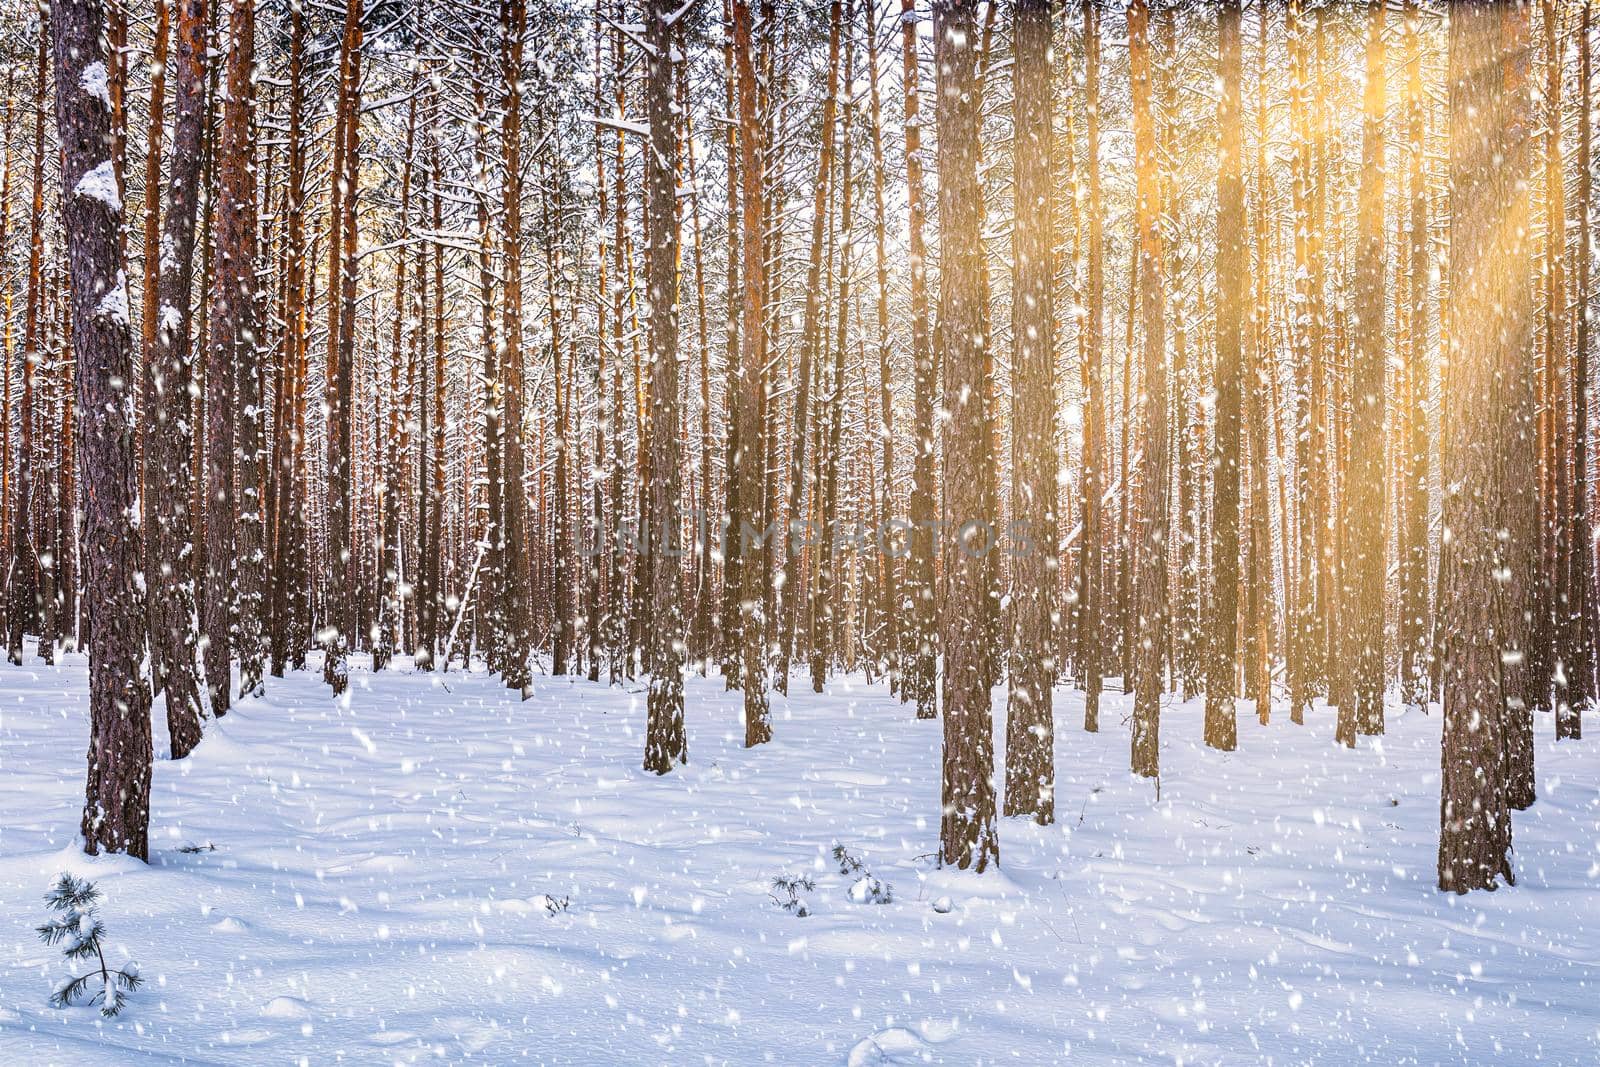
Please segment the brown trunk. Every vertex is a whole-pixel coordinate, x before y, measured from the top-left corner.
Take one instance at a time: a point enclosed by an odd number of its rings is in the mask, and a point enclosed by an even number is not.
[[[941,542],[946,563],[943,627],[945,709],[941,803],[941,863],[982,871],[999,858],[992,773],[992,719],[984,648],[989,542],[982,467],[987,456],[985,361],[983,334],[983,200],[978,172],[980,127],[976,86],[976,0],[936,0],[933,6],[938,134],[938,204],[941,226],[940,329],[943,353],[943,406],[951,413],[942,430],[946,481]]]
[[[937,717],[937,648],[935,564],[938,492],[934,441],[937,386],[928,308],[920,100],[918,87],[920,70],[914,0],[902,0],[902,32],[911,324],[911,350],[913,366],[913,483],[910,504],[910,553],[906,577],[906,596],[910,627],[902,699],[915,703],[919,720]]]
[[[738,78],[739,137],[742,221],[743,297],[738,399],[740,436],[736,461],[739,484],[738,509],[732,515],[729,551],[740,555],[739,667],[744,709],[745,743],[748,748],[771,740],[771,721],[766,688],[767,680],[763,572],[746,528],[754,534],[763,529],[763,461],[761,425],[763,381],[762,363],[766,349],[764,233],[765,209],[763,186],[762,139],[756,106],[758,89],[753,58],[751,14],[748,0],[733,0],[733,46]],[[763,20],[766,33],[773,28]]]
[[[1366,15],[1366,57],[1362,159],[1359,193],[1355,298],[1356,308],[1354,365],[1351,377],[1348,475],[1343,509],[1347,517],[1341,559],[1344,600],[1339,619],[1347,653],[1343,667],[1351,672],[1353,700],[1340,700],[1337,735],[1342,743],[1353,746],[1356,734],[1383,734],[1386,533],[1385,512],[1384,444],[1387,351],[1385,342],[1384,131],[1386,96],[1383,0],[1369,0]]]
[[[649,308],[651,447],[647,541],[652,619],[646,652],[649,681],[644,768],[660,775],[688,760],[683,715],[684,627],[680,562],[684,555],[679,539],[681,446],[679,429],[678,318],[678,224],[675,185],[678,149],[674,104],[674,52],[680,39],[671,21],[677,0],[652,0],[646,18],[645,102],[650,133],[645,168],[646,278]]]
[[[112,133],[111,101],[84,88],[96,82],[84,72],[106,60],[101,30],[104,13],[98,0],[52,7],[49,20],[54,44],[57,128],[62,152],[62,218],[71,265],[72,334],[81,427],[88,571],[96,577],[86,590],[94,649],[90,664],[90,746],[82,833],[86,853],[119,852],[147,859],[151,768],[150,689],[143,661],[147,627],[140,580],[142,549],[139,527],[128,519],[138,511],[132,393],[136,383],[125,277],[118,242],[122,214],[112,164],[106,156]]]
[[[502,438],[504,532],[503,573],[501,592],[507,643],[500,672],[507,688],[518,691],[525,700],[530,693],[532,640],[529,612],[530,569],[527,554],[527,504],[524,486],[524,467],[521,196],[521,121],[523,44],[526,33],[526,0],[502,0],[501,70],[505,89],[501,127],[503,159],[503,353],[500,361],[502,414],[504,423]]]
[[[33,520],[34,498],[36,376],[42,359],[41,335],[44,293],[43,265],[45,216],[44,205],[46,88],[48,84],[50,59],[47,21],[40,21],[34,101],[34,140],[28,269],[20,400],[17,484],[8,579],[8,660],[15,665],[23,664],[23,629],[37,620],[43,610],[38,557]]]
[[[1135,658],[1135,696],[1132,736],[1132,770],[1144,777],[1158,777],[1160,700],[1163,689],[1163,652],[1168,614],[1166,550],[1169,504],[1165,296],[1160,227],[1163,209],[1151,103],[1152,81],[1149,41],[1149,12],[1146,0],[1134,0],[1128,9],[1130,71],[1133,101],[1139,264],[1138,298],[1144,346],[1143,432],[1140,484],[1136,605],[1138,642]]]
[[[1105,604],[1102,570],[1104,473],[1107,415],[1104,389],[1103,340],[1104,312],[1104,248],[1102,194],[1100,170],[1100,109],[1099,86],[1100,52],[1100,10],[1097,0],[1083,0],[1085,141],[1087,188],[1085,214],[1087,218],[1085,308],[1082,322],[1085,389],[1085,416],[1083,425],[1082,524],[1080,560],[1078,658],[1084,693],[1084,729],[1093,733],[1099,730],[1099,703],[1102,687],[1102,616]]]
[[[1248,269],[1243,171],[1242,70],[1241,12],[1239,0],[1224,0],[1218,10],[1219,57],[1218,72],[1219,101],[1217,118],[1220,135],[1217,187],[1218,202],[1216,267],[1217,301],[1214,379],[1215,415],[1213,470],[1212,582],[1209,609],[1210,622],[1205,685],[1205,743],[1229,752],[1238,746],[1234,705],[1238,625],[1240,561],[1240,446],[1243,331]]]
[[[195,535],[189,506],[192,494],[190,385],[195,361],[189,337],[196,221],[203,140],[207,13],[205,0],[180,0],[177,10],[173,155],[161,241],[170,254],[159,266],[159,320],[151,362],[153,392],[146,457],[154,490],[146,495],[153,544],[149,554],[162,578],[151,585],[152,659],[163,681],[173,758],[182,758],[199,743],[204,709],[200,701],[195,624],[195,570],[190,547]]]
[[[1055,673],[1053,620],[1056,584],[1057,469],[1055,413],[1051,122],[1054,102],[1050,53],[1052,30],[1049,0],[1020,0],[1014,18],[1013,104],[1016,145],[1016,189],[1013,246],[1012,456],[1010,536],[1012,559],[1012,625],[1008,677],[1005,815],[1030,815],[1042,826],[1054,821],[1054,734],[1052,696]]]
[[[1450,214],[1449,387],[1443,392],[1449,436],[1444,457],[1446,493],[1443,520],[1452,545],[1440,590],[1445,684],[1438,875],[1440,889],[1464,892],[1514,878],[1510,864],[1511,822],[1506,776],[1507,692],[1503,677],[1505,596],[1495,574],[1510,562],[1497,533],[1506,523],[1509,496],[1501,480],[1514,474],[1506,465],[1517,432],[1507,394],[1514,388],[1507,377],[1526,359],[1515,354],[1531,341],[1531,321],[1526,307],[1529,134],[1526,124],[1525,13],[1489,0],[1453,4],[1449,26]]]

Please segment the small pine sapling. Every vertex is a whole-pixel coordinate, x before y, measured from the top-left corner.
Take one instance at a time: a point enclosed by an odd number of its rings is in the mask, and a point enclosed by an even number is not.
[[[97,914],[98,891],[94,883],[63,873],[54,887],[45,897],[47,905],[55,914],[47,923],[36,928],[41,941],[48,946],[61,946],[64,957],[70,961],[93,957],[99,964],[98,969],[64,980],[57,985],[50,998],[52,1007],[66,1008],[83,998],[88,1005],[99,1001],[101,1014],[106,1017],[116,1016],[125,1005],[127,994],[137,989],[143,982],[132,962],[122,969],[111,969],[105,961],[103,943],[106,931]]]
[[[841,875],[856,876],[847,891],[848,898],[855,903],[889,904],[893,901],[892,885],[873,876],[863,860],[837,842],[832,849],[832,856]]]
[[[779,875],[772,879],[772,892],[768,894],[780,908],[793,914],[797,917],[807,917],[810,913],[808,902],[803,895],[814,891],[816,887],[814,881],[806,875],[787,877]]]

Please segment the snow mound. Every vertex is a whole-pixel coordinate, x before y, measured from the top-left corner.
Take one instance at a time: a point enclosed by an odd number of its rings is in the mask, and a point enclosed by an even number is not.
[[[916,1034],[904,1028],[892,1027],[880,1031],[860,1041],[851,1049],[847,1061],[848,1067],[872,1067],[872,1065],[926,1062],[932,1058],[929,1045]]]

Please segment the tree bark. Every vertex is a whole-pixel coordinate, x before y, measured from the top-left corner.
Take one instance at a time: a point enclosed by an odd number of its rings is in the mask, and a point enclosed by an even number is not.
[[[1441,766],[1441,826],[1438,865],[1439,888],[1459,892],[1515,881],[1510,863],[1511,827],[1506,764],[1508,712],[1501,658],[1506,649],[1506,595],[1497,576],[1510,562],[1497,534],[1506,524],[1510,495],[1504,487],[1516,413],[1508,410],[1508,372],[1516,371],[1517,355],[1533,339],[1526,305],[1529,132],[1520,117],[1527,91],[1526,79],[1516,77],[1526,45],[1525,14],[1491,0],[1469,0],[1453,5],[1449,27],[1450,215],[1449,387],[1444,392],[1446,425],[1444,526],[1451,548],[1440,592],[1445,682]]]
[[[1217,192],[1218,203],[1216,268],[1217,300],[1214,382],[1215,434],[1212,467],[1214,506],[1209,637],[1207,656],[1204,735],[1207,745],[1230,752],[1237,747],[1237,730],[1233,702],[1235,694],[1240,562],[1240,448],[1243,327],[1248,268],[1243,172],[1241,14],[1239,0],[1223,0],[1218,9],[1219,58],[1218,67],[1219,104],[1217,118],[1220,135]]]
[[[649,308],[649,383],[652,418],[647,547],[653,615],[646,648],[649,680],[644,768],[660,775],[688,761],[683,714],[683,678],[685,639],[680,559],[685,555],[679,540],[680,465],[678,343],[678,264],[679,242],[676,191],[678,147],[674,99],[674,53],[679,38],[671,21],[677,0],[651,0],[645,27],[645,100],[650,133],[645,168],[646,279]]]
[[[976,0],[935,0],[933,7],[938,131],[938,205],[941,224],[940,328],[943,352],[943,406],[950,414],[942,432],[946,480],[941,541],[946,568],[942,635],[945,701],[940,862],[981,873],[999,858],[992,773],[992,720],[984,641],[988,570],[984,556],[993,549],[981,469],[987,455],[986,395],[983,324],[982,192],[978,174],[980,125],[976,79]]]
[[[1052,184],[1052,120],[1054,100],[1050,51],[1052,32],[1050,0],[1019,0],[1014,16],[1013,102],[1016,162],[1015,222],[1013,231],[1012,472],[1012,629],[1008,679],[1005,815],[1030,815],[1042,826],[1054,821],[1054,731],[1052,693],[1056,670],[1053,624],[1056,585],[1057,467],[1055,418]]]
[[[1387,351],[1385,342],[1384,129],[1386,94],[1383,1],[1369,0],[1367,7],[1362,163],[1359,192],[1356,276],[1355,280],[1356,332],[1351,397],[1351,422],[1345,509],[1348,518],[1341,562],[1345,604],[1340,614],[1352,676],[1354,701],[1342,700],[1338,709],[1338,740],[1353,747],[1356,733],[1381,734],[1384,728],[1383,701],[1385,685],[1384,600],[1386,549],[1384,443]]]
[[[1165,319],[1165,284],[1160,226],[1163,210],[1153,115],[1148,3],[1144,0],[1133,0],[1128,9],[1128,34],[1135,152],[1139,275],[1138,301],[1143,341],[1143,431],[1139,507],[1136,606],[1138,639],[1135,654],[1135,692],[1131,756],[1132,771],[1147,778],[1159,776],[1159,718],[1164,679],[1163,660],[1168,612],[1166,551],[1169,519],[1168,418]]]
[[[93,88],[104,81],[91,68],[104,69],[103,7],[98,0],[77,0],[52,6],[49,17],[55,56],[56,120],[62,155],[62,214],[70,264],[72,329],[86,505],[85,532],[89,572],[96,577],[86,590],[94,650],[90,664],[90,745],[82,833],[86,853],[121,852],[147,860],[151,768],[150,693],[144,658],[146,619],[140,580],[142,557],[133,418],[135,376],[126,279],[118,243],[122,208],[108,151],[113,139],[110,100]]]

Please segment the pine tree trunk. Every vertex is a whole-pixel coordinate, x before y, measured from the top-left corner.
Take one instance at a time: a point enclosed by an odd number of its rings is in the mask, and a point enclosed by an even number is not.
[[[1525,15],[1493,0],[1471,0],[1453,5],[1449,27],[1450,215],[1449,387],[1443,391],[1446,424],[1444,525],[1452,547],[1441,585],[1441,629],[1445,672],[1439,867],[1439,888],[1459,892],[1493,887],[1502,876],[1510,883],[1511,820],[1506,775],[1508,695],[1502,676],[1506,598],[1495,575],[1510,562],[1497,536],[1510,495],[1502,480],[1513,472],[1506,466],[1517,430],[1506,377],[1520,359],[1511,350],[1533,340],[1526,305],[1529,133],[1521,117],[1528,91],[1520,51],[1527,46]]]
[[[97,0],[54,5],[48,15],[54,46],[57,126],[62,153],[62,217],[71,271],[73,357],[76,363],[77,408],[82,414],[81,454],[85,485],[85,530],[89,572],[95,576],[87,594],[93,645],[90,669],[91,735],[82,833],[87,853],[118,852],[147,859],[151,769],[150,692],[144,657],[146,617],[140,586],[142,547],[138,525],[128,521],[139,510],[132,395],[136,383],[126,281],[117,237],[123,221],[111,163],[106,155],[113,128],[109,100],[91,91],[84,71],[106,60],[102,35],[103,8]]]
[[[230,45],[219,176],[214,326],[210,346],[214,385],[232,377],[219,396],[223,410],[208,407],[212,477],[232,477],[237,494],[219,490],[214,480],[210,502],[223,522],[208,523],[213,566],[220,588],[207,584],[208,681],[215,693],[219,683],[210,676],[210,664],[220,664],[222,689],[229,684],[228,642],[224,636],[221,657],[213,650],[231,615],[236,622],[241,697],[261,696],[266,667],[263,619],[265,577],[264,472],[264,411],[260,372],[260,333],[255,274],[257,263],[256,188],[254,161],[254,7],[251,0],[232,0],[229,13]],[[216,451],[228,440],[238,451],[232,463],[221,463]],[[233,570],[233,583],[227,581],[223,558]]]
[[[1358,213],[1358,243],[1355,281],[1356,331],[1351,397],[1349,461],[1345,509],[1348,519],[1341,564],[1346,599],[1339,620],[1350,653],[1346,666],[1352,673],[1354,701],[1341,700],[1338,716],[1338,739],[1353,747],[1356,733],[1381,735],[1384,729],[1385,649],[1384,595],[1386,551],[1384,444],[1387,351],[1385,341],[1384,130],[1386,95],[1383,0],[1369,0],[1367,8],[1363,143]]]
[[[503,285],[502,298],[504,341],[500,363],[504,428],[502,439],[504,531],[503,578],[501,593],[508,646],[503,658],[502,677],[507,688],[518,691],[524,700],[530,695],[532,638],[529,614],[530,568],[527,556],[528,530],[524,469],[522,286],[521,181],[522,140],[521,125],[523,41],[527,33],[525,0],[502,0],[501,64],[505,91],[501,128],[503,159]]]
[[[158,286],[159,322],[151,361],[153,389],[146,457],[153,491],[145,493],[153,545],[149,555],[159,569],[161,580],[150,585],[152,604],[151,658],[163,681],[173,759],[184,757],[199,743],[204,710],[199,697],[195,624],[195,577],[191,550],[195,532],[189,508],[192,492],[190,458],[192,443],[190,386],[194,361],[190,344],[190,317],[206,71],[206,0],[178,0],[176,42],[173,152],[161,241],[170,251],[168,260],[160,264]]]
[[[946,564],[943,629],[945,703],[940,862],[981,872],[999,859],[992,774],[992,716],[983,647],[987,587],[988,519],[981,468],[987,455],[986,386],[984,381],[982,195],[978,173],[980,122],[975,84],[977,0],[935,0],[933,7],[938,133],[938,206],[941,225],[940,329],[943,353],[943,407],[951,413],[942,430],[946,483],[941,541]]]
[[[19,667],[23,661],[23,636],[25,627],[34,624],[44,611],[33,517],[34,499],[36,376],[42,359],[43,265],[45,216],[44,205],[46,88],[48,83],[50,58],[47,20],[40,20],[34,102],[34,140],[28,269],[20,400],[18,412],[19,429],[17,482],[8,583],[8,660]]]
[[[1406,149],[1409,203],[1406,332],[1404,343],[1409,390],[1401,492],[1404,504],[1405,525],[1401,541],[1399,626],[1401,700],[1409,704],[1421,704],[1428,696],[1429,613],[1428,516],[1430,501],[1430,438],[1428,432],[1426,321],[1429,262],[1428,233],[1428,198],[1425,167],[1425,122],[1421,40],[1421,12],[1416,0],[1407,0],[1404,10],[1403,43],[1406,59]]]
[[[788,479],[785,533],[782,560],[783,583],[779,589],[783,615],[783,640],[775,685],[787,694],[789,666],[794,652],[796,628],[801,609],[800,582],[801,547],[795,543],[805,528],[803,516],[808,478],[805,456],[813,369],[826,329],[822,314],[824,230],[827,219],[834,150],[834,135],[840,56],[842,0],[832,0],[829,10],[828,59],[820,128],[821,141],[813,199],[810,245],[800,354],[796,378],[791,456]],[[814,612],[820,603],[814,595],[807,598],[807,608]]]
[[[1098,0],[1082,0],[1085,63],[1084,85],[1087,191],[1085,210],[1087,219],[1085,309],[1083,318],[1086,401],[1083,429],[1082,518],[1078,655],[1084,693],[1084,729],[1093,733],[1099,729],[1099,701],[1102,688],[1102,617],[1105,604],[1105,585],[1102,573],[1104,473],[1107,417],[1103,363],[1104,291],[1104,222],[1100,168],[1100,105],[1099,88],[1100,40]]]
[[[937,662],[936,601],[934,561],[937,540],[934,529],[938,499],[934,447],[934,411],[937,387],[928,308],[922,151],[917,24],[913,0],[903,0],[901,17],[904,82],[911,350],[913,366],[913,484],[910,502],[910,551],[906,579],[910,631],[902,699],[915,703],[919,720],[937,717]]]
[[[763,382],[762,363],[766,350],[764,204],[761,128],[757,118],[757,84],[753,58],[751,14],[748,0],[733,0],[733,49],[737,68],[742,225],[743,297],[740,361],[738,367],[739,436],[736,464],[739,483],[737,511],[733,512],[730,551],[740,555],[739,670],[744,712],[745,742],[747,748],[771,740],[771,723],[766,686],[767,680],[763,572],[744,532],[763,530],[763,453],[761,427]],[[763,29],[769,33],[772,27],[763,19]]]
[[[1218,68],[1219,103],[1217,118],[1220,133],[1216,270],[1217,304],[1214,380],[1215,436],[1212,462],[1214,502],[1209,642],[1207,648],[1205,716],[1205,743],[1230,752],[1238,745],[1233,701],[1235,692],[1240,562],[1240,445],[1243,330],[1248,268],[1243,172],[1242,67],[1241,14],[1239,0],[1223,0],[1218,10],[1219,57]]]
[[[1585,252],[1576,256],[1575,303],[1577,309],[1574,346],[1571,356],[1572,433],[1569,542],[1571,549],[1567,581],[1571,594],[1566,606],[1565,639],[1560,658],[1568,679],[1567,701],[1556,708],[1556,735],[1558,739],[1581,738],[1583,711],[1594,704],[1596,693],[1594,643],[1596,635],[1592,540],[1588,511],[1589,491],[1589,356],[1591,344],[1589,255]],[[1582,0],[1578,36],[1580,89],[1577,208],[1577,233],[1590,234],[1592,179],[1592,46],[1589,39],[1592,12],[1590,0]]]
[[[1168,425],[1164,274],[1160,226],[1163,210],[1154,118],[1152,114],[1152,67],[1150,59],[1149,14],[1147,0],[1133,0],[1128,9],[1128,30],[1135,152],[1139,273],[1138,299],[1143,340],[1143,432],[1140,483],[1136,604],[1138,642],[1135,653],[1135,696],[1132,736],[1132,770],[1143,777],[1158,777],[1160,700],[1164,683],[1163,660],[1168,614],[1166,554],[1169,516]]]
[[[1012,629],[1008,676],[1005,815],[1030,815],[1042,826],[1054,821],[1054,733],[1052,695],[1055,674],[1053,616],[1055,610],[1057,498],[1054,356],[1053,248],[1051,128],[1054,100],[1050,51],[1052,30],[1049,0],[1020,0],[1014,16],[1013,110],[1016,145],[1016,193],[1013,237],[1012,468]]]
[[[645,22],[645,101],[650,133],[645,169],[646,276],[649,310],[649,383],[652,418],[647,548],[653,611],[647,646],[649,681],[644,768],[660,775],[688,761],[683,715],[684,624],[680,562],[685,552],[679,542],[681,449],[679,431],[678,320],[678,262],[679,244],[676,190],[678,146],[674,101],[674,54],[679,36],[671,22],[676,0],[652,0]]]
[[[358,211],[359,179],[360,68],[363,37],[361,0],[352,0],[347,5],[340,55],[330,224],[328,300],[330,317],[327,392],[327,556],[329,598],[323,608],[324,679],[337,697],[348,687],[348,656],[358,631],[356,596],[351,595],[354,558],[351,479],[356,415],[353,406]]]

